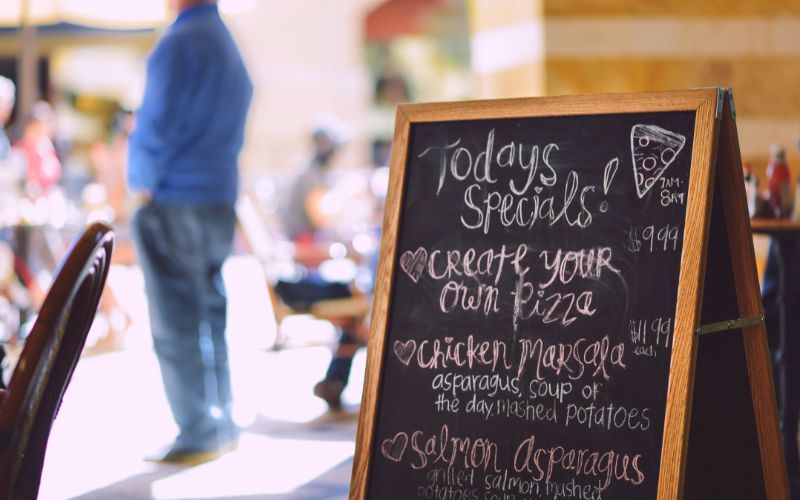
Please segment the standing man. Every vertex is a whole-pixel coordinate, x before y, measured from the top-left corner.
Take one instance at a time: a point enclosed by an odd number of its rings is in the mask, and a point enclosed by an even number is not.
[[[237,159],[243,143],[245,122],[252,95],[252,85],[234,40],[220,17],[215,0],[169,0],[177,15],[148,58],[145,93],[129,143],[128,184],[140,206],[132,221],[132,229],[147,292],[153,341],[167,397],[179,433],[170,450],[155,459],[160,462],[192,464],[210,460],[237,446],[238,432],[232,418],[231,387],[226,340],[226,298],[220,269],[231,250],[235,224],[235,205],[239,181]]]

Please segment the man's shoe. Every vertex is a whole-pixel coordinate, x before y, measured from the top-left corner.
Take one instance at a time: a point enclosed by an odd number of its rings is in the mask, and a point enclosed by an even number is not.
[[[212,461],[222,456],[223,454],[234,451],[238,448],[238,441],[232,441],[219,448],[208,450],[188,450],[176,448],[171,448],[165,452],[152,456],[146,457],[145,460],[147,461],[165,464],[189,466],[193,466]]]
[[[223,453],[219,450],[197,451],[193,451],[170,449],[165,453],[157,455],[146,457],[145,461],[174,465],[193,466],[212,461],[220,457]]]
[[[319,382],[314,386],[313,393],[316,396],[324,400],[328,405],[330,409],[335,410],[341,409],[341,395],[344,389],[345,385],[342,381],[331,379],[326,379]]]

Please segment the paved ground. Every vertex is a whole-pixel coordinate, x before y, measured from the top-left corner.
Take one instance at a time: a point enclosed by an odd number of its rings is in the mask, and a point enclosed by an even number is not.
[[[230,343],[237,420],[246,428],[238,450],[215,461],[189,468],[151,464],[142,458],[169,444],[175,432],[162,392],[156,362],[150,347],[141,294],[135,274],[120,277],[123,300],[136,318],[125,336],[125,349],[84,357],[80,362],[52,431],[39,499],[179,499],[190,498],[251,499],[347,499],[365,357],[363,351],[357,356],[350,385],[344,395],[346,410],[332,415],[311,393],[313,385],[323,374],[330,358],[329,344],[335,336],[328,325],[300,317],[284,325],[295,346],[277,352],[268,349],[276,331],[259,282],[249,262],[237,262],[227,270],[232,312]]]

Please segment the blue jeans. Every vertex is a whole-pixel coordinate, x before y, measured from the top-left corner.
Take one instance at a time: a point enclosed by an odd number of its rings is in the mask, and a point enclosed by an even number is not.
[[[167,398],[179,432],[173,448],[185,451],[206,451],[229,444],[238,437],[231,415],[232,398],[227,346],[225,337],[227,301],[221,271],[222,266],[231,250],[235,226],[235,210],[233,205],[175,205],[153,202],[137,210],[131,223],[139,262],[144,276],[154,348],[158,359]]]

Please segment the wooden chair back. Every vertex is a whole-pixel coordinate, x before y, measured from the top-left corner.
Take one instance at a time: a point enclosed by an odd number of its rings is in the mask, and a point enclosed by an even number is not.
[[[86,228],[63,259],[23,348],[0,406],[0,499],[32,499],[37,497],[46,449],[51,428],[93,322],[108,273],[113,245],[113,232],[106,224],[94,223]]]

